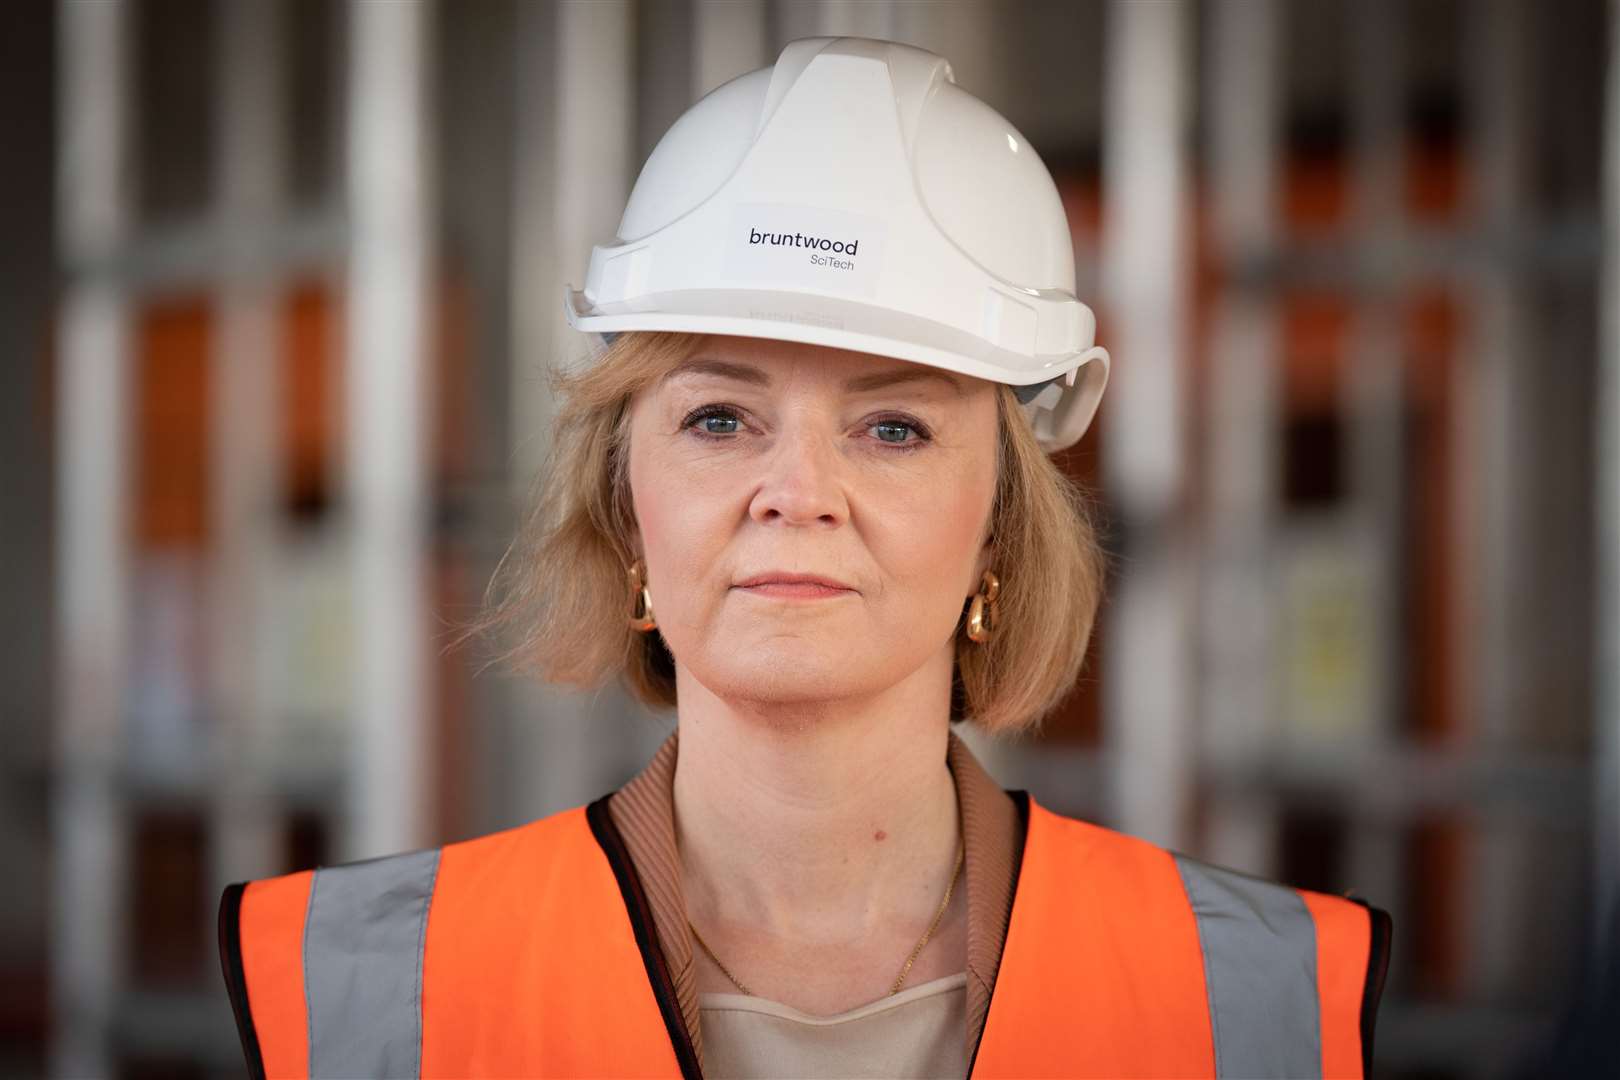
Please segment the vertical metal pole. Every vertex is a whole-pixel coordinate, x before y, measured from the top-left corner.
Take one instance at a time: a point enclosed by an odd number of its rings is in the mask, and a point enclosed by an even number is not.
[[[219,710],[209,775],[215,779],[215,822],[212,850],[213,894],[229,882],[281,871],[275,860],[275,809],[262,763],[255,755],[268,719],[257,673],[259,608],[273,570],[277,474],[276,439],[280,397],[277,344],[278,282],[264,255],[280,209],[284,171],[280,103],[281,7],[248,0],[228,0],[222,10],[220,65],[216,75],[222,89],[217,142],[224,272],[221,282],[220,325],[210,429],[213,530],[210,697]]]
[[[632,161],[636,86],[634,6],[624,1],[565,2],[552,6],[524,5],[520,15],[517,181],[515,185],[513,427],[514,498],[520,506],[531,497],[531,483],[541,469],[555,409],[544,374],[552,363],[575,364],[591,347],[587,338],[567,325],[560,308],[563,283],[582,286],[591,247],[615,236],[638,162]],[[643,748],[601,734],[616,717],[601,715],[610,708],[630,711],[616,687],[588,697],[555,687],[520,682],[512,686],[511,723],[494,741],[507,752],[493,767],[510,771],[502,788],[509,803],[491,811],[506,820],[525,820],[594,798],[631,763],[644,763]]]
[[[1395,573],[1401,514],[1403,370],[1400,353],[1390,259],[1399,238],[1402,147],[1399,89],[1404,66],[1397,29],[1398,8],[1389,0],[1366,0],[1348,7],[1352,80],[1350,88],[1352,184],[1352,227],[1357,240],[1356,315],[1340,393],[1348,429],[1346,465],[1353,526],[1375,549],[1370,558],[1377,594],[1371,601],[1371,640],[1381,646],[1370,658],[1368,693],[1374,724],[1368,743],[1374,759],[1396,751],[1395,730],[1400,708],[1396,645],[1401,618]],[[1358,892],[1390,910],[1399,925],[1403,919],[1402,837],[1397,826],[1361,830],[1352,836],[1350,882]]]
[[[565,0],[555,6],[549,29],[537,13],[526,14],[525,71],[537,63],[552,74],[545,88],[527,82],[520,111],[527,113],[521,139],[517,212],[520,243],[516,281],[519,290],[517,335],[522,384],[515,401],[515,428],[524,440],[521,477],[529,477],[541,461],[553,406],[543,378],[545,366],[554,359],[577,358],[586,352],[585,338],[565,323],[561,310],[561,284],[583,285],[590,248],[615,236],[638,162],[633,161],[635,7],[626,0]]]
[[[525,4],[517,5],[514,75],[514,140],[512,198],[512,356],[510,401],[511,459],[514,503],[520,504],[530,496],[529,484],[544,461],[547,431],[553,411],[545,374],[560,336],[561,300],[554,304],[547,297],[560,297],[560,290],[577,260],[562,253],[558,231],[561,222],[559,136],[564,101],[561,70],[562,48],[557,38],[562,5]],[[574,107],[588,107],[599,99],[594,97]],[[626,110],[627,98],[616,98]],[[580,288],[582,278],[571,283]]]
[[[57,776],[51,792],[55,858],[50,904],[52,1015],[48,1067],[57,1077],[104,1076],[112,1072],[110,1029],[115,1003],[125,980],[126,848],[120,832],[119,769],[123,737],[122,714],[128,663],[128,609],[131,316],[128,296],[111,269],[128,232],[130,151],[125,103],[130,99],[128,9],[125,5],[61,3],[59,9],[61,137],[58,162],[59,246],[68,283],[62,304],[57,421],[59,567],[56,584],[59,615],[55,698],[59,708],[53,748]]]
[[[1386,273],[1399,239],[1402,147],[1399,88],[1403,67],[1396,24],[1397,10],[1390,0],[1366,0],[1350,7],[1354,80],[1351,89],[1354,228],[1359,237],[1360,277],[1357,298],[1359,310],[1343,387],[1350,424],[1350,492],[1366,525],[1365,534],[1388,546],[1383,561],[1385,581],[1392,580],[1395,537],[1399,536],[1403,378],[1393,284]],[[1376,663],[1379,684],[1372,696],[1379,704],[1378,713],[1392,726],[1399,706],[1391,656]],[[1398,599],[1389,588],[1377,617],[1379,641],[1394,643]]]
[[[1472,602],[1458,629],[1478,636],[1462,650],[1480,658],[1469,714],[1485,745],[1511,737],[1523,690],[1522,662],[1510,639],[1515,625],[1523,623],[1514,603],[1523,583],[1514,578],[1515,564],[1525,558],[1522,542],[1523,508],[1516,502],[1525,493],[1525,402],[1520,387],[1527,377],[1522,282],[1516,262],[1504,253],[1523,210],[1526,126],[1524,41],[1528,10],[1520,0],[1493,0],[1469,9],[1470,70],[1466,116],[1477,118],[1473,175],[1478,176],[1479,227],[1498,254],[1476,265],[1474,332],[1469,352],[1477,375],[1466,403],[1473,439],[1462,456],[1473,463],[1468,478],[1477,490],[1474,526],[1461,530],[1460,541],[1476,544],[1470,555]]]
[[[896,6],[893,0],[775,0],[779,41],[778,46],[796,38],[811,36],[861,36],[893,40],[895,31]]]
[[[560,291],[568,276],[557,236],[559,227],[557,134],[563,104],[556,28],[560,20],[559,5],[523,3],[515,11],[513,139],[510,276],[511,353],[509,407],[510,522],[520,522],[533,495],[532,486],[542,466],[554,409],[546,379],[562,317]],[[486,802],[476,810],[478,819],[497,827],[540,816],[553,808],[543,788],[553,776],[539,776],[550,759],[545,752],[541,688],[509,680],[502,687],[508,697],[480,748],[480,768],[491,781],[481,786]]]
[[[1610,955],[1617,932],[1614,920],[1620,907],[1620,0],[1611,0],[1604,136],[1603,262],[1599,309],[1603,321],[1597,409],[1598,448],[1597,537],[1598,584],[1596,669],[1599,681],[1594,734],[1596,768],[1594,813],[1596,842],[1597,896],[1593,909],[1597,925],[1594,937],[1601,955]]]
[[[348,819],[341,833],[341,859],[353,859],[427,845],[433,816],[427,749],[434,698],[429,632],[427,549],[432,520],[428,479],[431,412],[427,398],[435,299],[432,276],[434,246],[429,51],[433,10],[425,0],[378,3],[356,0],[351,4],[348,198],[351,226],[346,337],[347,460],[355,590],[356,672]]]
[[[1534,534],[1527,497],[1533,494],[1529,387],[1534,376],[1525,323],[1524,282],[1507,244],[1524,213],[1527,90],[1525,73],[1528,6],[1518,0],[1492,0],[1466,9],[1471,70],[1467,71],[1465,112],[1475,132],[1472,175],[1478,177],[1478,228],[1494,254],[1473,267],[1469,375],[1459,397],[1461,425],[1456,477],[1463,528],[1458,530],[1461,601],[1456,622],[1459,655],[1476,659],[1459,667],[1458,699],[1480,750],[1490,756],[1513,749],[1525,719],[1538,711],[1527,697],[1527,654],[1520,644],[1530,625],[1523,607]],[[1470,853],[1471,874],[1479,886],[1471,891],[1469,938],[1470,985],[1489,1000],[1511,995],[1521,975],[1517,952],[1501,944],[1521,938],[1538,903],[1530,871],[1540,828],[1503,821],[1482,826]]]
[[[949,61],[958,84],[1004,113],[1009,111],[1005,104],[1013,90],[1002,69],[1000,42],[1005,36],[1005,10],[994,0],[954,0],[948,4],[899,4],[894,9],[892,40],[915,44],[941,55]]]
[[[1109,633],[1106,725],[1115,757],[1113,803],[1118,824],[1127,831],[1172,848],[1184,846],[1191,790],[1192,575],[1182,512],[1185,409],[1183,386],[1187,324],[1186,131],[1188,10],[1182,2],[1147,3],[1114,2],[1108,10],[1105,86],[1103,271],[1108,312],[1113,318],[1112,416],[1103,431],[1106,480],[1129,540],[1127,568],[1119,583]]]
[[[693,101],[734,77],[767,65],[775,58],[767,56],[767,0],[695,0],[692,13],[695,21],[693,70],[694,74]]]
[[[1235,771],[1263,759],[1279,731],[1272,673],[1275,663],[1271,544],[1275,528],[1280,408],[1277,308],[1270,283],[1257,280],[1259,270],[1277,254],[1279,15],[1274,0],[1223,0],[1209,8],[1211,47],[1206,100],[1209,104],[1213,240],[1234,281],[1216,304],[1210,356],[1210,446],[1202,458],[1208,470],[1207,583],[1200,614],[1201,650],[1207,681],[1202,688],[1203,753],[1218,770]],[[1224,797],[1211,806],[1203,849],[1214,860],[1261,875],[1271,874],[1276,832],[1271,801],[1258,794],[1253,798]]]

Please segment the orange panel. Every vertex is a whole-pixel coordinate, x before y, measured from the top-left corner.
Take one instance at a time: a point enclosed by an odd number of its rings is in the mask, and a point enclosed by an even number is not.
[[[1031,798],[1029,827],[1015,900],[991,1005],[973,1071],[973,1077],[1213,1077],[1215,1061],[1203,961],[1195,919],[1171,854],[1144,841],[1046,811]]]
[[[443,847],[427,929],[424,955],[422,1077],[509,1076],[679,1077],[679,1066],[651,986],[616,879],[589,826],[583,806],[529,824]]]
[[[248,1000],[267,1078],[306,1078],[309,1070],[309,1047],[302,950],[305,918],[314,871],[310,870],[249,883],[243,893],[240,914],[240,941]]]
[[[1362,1054],[1360,1028],[1361,1005],[1370,948],[1370,916],[1366,909],[1348,900],[1306,890],[1299,891],[1315,924],[1317,947],[1317,979],[1321,1018],[1322,1070],[1323,1079],[1362,1077]]]

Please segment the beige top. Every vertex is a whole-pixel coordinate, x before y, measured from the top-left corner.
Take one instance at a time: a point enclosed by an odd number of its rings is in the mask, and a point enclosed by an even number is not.
[[[966,1076],[967,1061],[961,1032],[965,1023],[967,975],[965,971],[924,982],[832,1016],[814,1016],[770,999],[738,993],[700,993],[699,998],[708,1077],[767,1080],[791,1078],[958,1078]]]

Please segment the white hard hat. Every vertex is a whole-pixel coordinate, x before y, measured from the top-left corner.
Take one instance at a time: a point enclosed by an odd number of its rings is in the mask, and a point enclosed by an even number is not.
[[[814,37],[789,42],[774,65],[737,77],[702,97],[673,124],[649,156],[632,191],[614,242],[594,246],[583,291],[564,286],[565,313],[572,327],[610,337],[621,331],[656,330],[742,335],[813,343],[890,356],[1016,386],[1042,447],[1056,451],[1079,441],[1098,407],[1108,376],[1109,354],[1094,344],[1095,316],[1076,296],[1072,238],[1058,192],[1044,164],[1020,133],[996,111],[956,86],[949,61],[922,48],[863,37]]]

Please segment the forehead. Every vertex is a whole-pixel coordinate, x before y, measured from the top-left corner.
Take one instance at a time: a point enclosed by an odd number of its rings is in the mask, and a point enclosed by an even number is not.
[[[955,397],[966,397],[981,380],[924,364],[863,352],[808,343],[718,335],[709,337],[684,360],[668,369],[661,381],[677,383],[700,379],[723,379],[767,388],[787,379],[817,378],[834,381],[849,393],[880,389],[900,384],[943,391]]]

